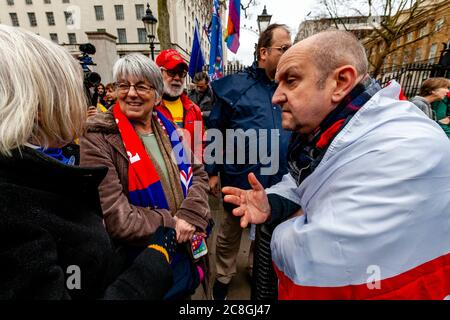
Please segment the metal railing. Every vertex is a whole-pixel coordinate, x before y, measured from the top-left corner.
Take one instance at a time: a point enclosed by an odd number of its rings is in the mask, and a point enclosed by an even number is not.
[[[410,98],[418,94],[423,81],[431,77],[445,77],[450,78],[450,65],[443,62],[444,54],[450,54],[450,49],[445,49],[440,53],[439,63],[434,63],[434,59],[420,61],[399,66],[392,66],[382,69],[380,73],[377,77],[377,79],[383,87],[385,85],[392,80],[396,80],[401,86],[406,96]]]

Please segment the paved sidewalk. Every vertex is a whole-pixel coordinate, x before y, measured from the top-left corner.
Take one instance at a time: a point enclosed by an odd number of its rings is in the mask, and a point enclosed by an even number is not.
[[[250,300],[250,279],[246,268],[247,264],[248,254],[250,246],[249,234],[249,230],[247,227],[242,234],[240,250],[238,255],[237,266],[238,272],[230,284],[228,296],[228,300]],[[210,271],[210,283],[211,293],[214,281],[214,277],[216,272],[215,267],[215,245],[218,229],[223,218],[224,212],[222,206],[221,200],[215,197],[211,196],[209,198],[209,202],[212,214],[215,224],[212,235],[208,241],[208,246],[211,270]],[[200,286],[196,293],[192,296],[192,300],[204,300],[208,299],[205,295],[203,288]]]

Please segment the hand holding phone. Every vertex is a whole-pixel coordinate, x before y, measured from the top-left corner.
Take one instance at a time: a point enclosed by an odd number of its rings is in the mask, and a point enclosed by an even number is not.
[[[197,259],[207,254],[208,252],[206,242],[206,240],[204,236],[199,234],[194,234],[194,235],[191,240],[191,248],[192,254],[194,259]]]

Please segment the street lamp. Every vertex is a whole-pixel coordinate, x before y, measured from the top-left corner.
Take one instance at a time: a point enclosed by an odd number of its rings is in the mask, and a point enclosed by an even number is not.
[[[267,14],[267,10],[265,5],[263,11],[257,18],[258,26],[258,28],[260,33],[267,29],[267,28],[270,24],[271,19],[272,15]]]
[[[264,6],[264,8],[261,14],[257,16],[257,20],[259,33],[260,34],[267,29],[267,28],[270,24],[271,19],[272,15],[269,15],[267,12],[266,6]],[[257,43],[255,43],[254,60],[257,61]]]
[[[155,32],[155,28],[158,21],[157,20],[153,15],[149,5],[147,2],[147,7],[145,16],[142,19],[143,22],[149,39],[151,52],[152,59],[154,62],[154,50]]]

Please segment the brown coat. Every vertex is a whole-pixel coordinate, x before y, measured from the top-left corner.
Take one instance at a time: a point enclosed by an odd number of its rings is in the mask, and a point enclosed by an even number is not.
[[[89,119],[85,135],[80,139],[81,159],[81,166],[105,166],[109,169],[105,178],[99,186],[101,204],[107,229],[110,235],[117,240],[136,243],[144,241],[161,225],[174,228],[175,222],[169,210],[163,209],[154,209],[136,206],[129,203],[128,180],[128,169],[129,161],[119,132],[112,113],[109,111],[105,113],[100,113]],[[193,181],[186,197],[175,215],[195,226],[200,231],[205,231],[210,217],[207,192],[208,188],[208,177],[202,165],[192,164],[193,174]]]

